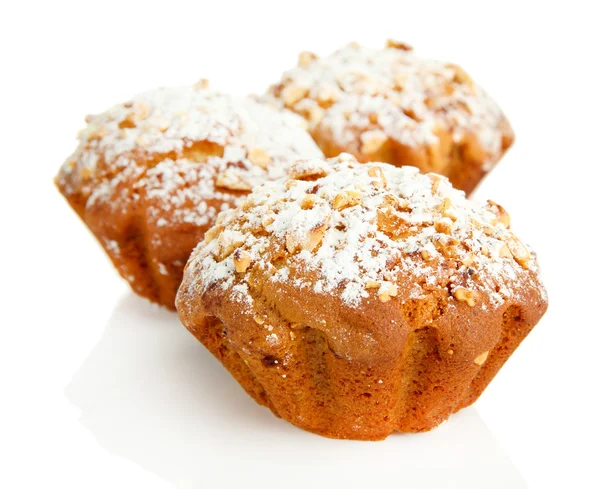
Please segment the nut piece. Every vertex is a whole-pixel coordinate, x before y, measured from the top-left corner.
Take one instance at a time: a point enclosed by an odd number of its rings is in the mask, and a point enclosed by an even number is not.
[[[218,261],[221,261],[228,257],[234,250],[244,244],[244,237],[239,233],[225,230],[218,236],[217,246],[213,253],[216,257]]]
[[[485,362],[488,356],[489,352],[490,351],[486,351],[474,358],[474,363],[480,366]]]
[[[374,178],[376,180],[372,183],[378,188],[387,188],[387,180],[384,173],[382,168],[378,166],[374,166],[368,169],[368,175]]]
[[[388,137],[383,131],[379,130],[374,130],[370,131],[366,131],[360,135],[361,145],[361,152],[365,154],[372,154],[378,151],[387,141]]]
[[[241,273],[245,272],[249,266],[251,261],[250,256],[246,251],[240,249],[236,249],[233,255],[233,259],[234,265],[236,272]]]
[[[365,285],[365,288],[368,289],[378,288],[380,287],[380,283],[376,281],[367,281]]]
[[[332,204],[334,209],[338,210],[342,210],[348,207],[352,207],[361,203],[362,199],[361,193],[355,190],[347,190],[340,193],[335,196]]]
[[[413,49],[412,46],[402,42],[390,39],[389,38],[386,42],[386,47],[389,48],[393,48],[402,50],[406,51],[410,51]]]
[[[507,229],[510,228],[510,216],[506,210],[500,205],[491,200],[487,200],[488,204],[493,212],[497,215],[498,222],[504,225]]]
[[[432,181],[432,185],[431,190],[432,195],[436,194],[440,184],[441,178],[439,175],[435,174],[430,174],[428,175]]]
[[[294,85],[289,85],[282,90],[281,95],[285,105],[289,107],[293,106],[307,95],[309,89]]]
[[[286,248],[290,253],[294,253],[297,251],[304,250],[313,251],[321,242],[327,228],[327,220],[321,224],[310,229],[304,236],[300,236],[295,232],[288,232],[286,236]]]
[[[462,264],[467,268],[474,262],[475,258],[475,257],[474,253],[468,252],[462,260]]]
[[[424,248],[420,250],[420,254],[423,260],[428,261],[432,259],[433,257],[433,253],[429,250],[425,248]]]
[[[499,251],[499,256],[503,258],[513,258],[513,256],[509,248],[505,243],[504,245],[502,245]]]
[[[214,239],[222,232],[224,228],[223,227],[219,225],[215,225],[205,232],[204,237],[204,243],[208,243]]]
[[[317,199],[317,197],[313,194],[306,194],[301,203],[301,209],[303,210],[307,210],[311,209],[315,206]]]
[[[209,87],[209,80],[204,78],[203,78],[199,80],[198,80],[194,86],[194,88],[199,89],[208,89]]]
[[[311,52],[307,51],[304,51],[299,54],[298,61],[298,66],[303,67],[307,67],[309,64],[318,59],[317,55]]]
[[[452,205],[452,202],[450,198],[446,197],[444,201],[435,209],[442,213],[442,216],[449,218],[453,221],[456,221],[457,219],[456,211]]]
[[[396,297],[398,293],[398,289],[396,285],[392,283],[388,282],[383,282],[379,288],[378,295],[379,300],[384,303],[389,301],[392,297]]]
[[[86,166],[79,168],[79,174],[82,179],[88,179],[92,177],[94,175],[93,174],[92,170],[88,167],[84,167]]]
[[[268,167],[272,160],[269,154],[265,151],[259,148],[254,148],[249,151],[248,155],[248,159],[254,164],[264,169]]]
[[[472,88],[474,84],[471,78],[460,66],[453,64],[449,64],[446,66],[454,72],[454,76],[453,81],[458,83],[467,85],[468,87]]]
[[[326,176],[328,172],[325,167],[314,164],[310,164],[310,162],[303,162],[294,165],[289,169],[289,174],[292,179],[301,180],[307,180],[320,178]]]
[[[458,287],[453,291],[454,296],[458,301],[462,302],[466,302],[469,306],[473,307],[475,304],[475,295],[473,291],[466,289],[462,287]]]
[[[324,109],[317,105],[308,108],[308,119],[311,127],[317,126],[321,121],[324,117],[325,113]]]
[[[442,219],[435,221],[434,227],[437,232],[450,235],[452,232],[452,223],[450,219],[448,218],[442,218]]]
[[[528,268],[528,262],[530,258],[530,253],[520,240],[513,236],[507,240],[507,245],[514,258],[519,264],[525,268]]]
[[[248,191],[252,190],[252,186],[248,182],[244,180],[240,174],[233,172],[229,170],[225,170],[218,175],[216,181],[216,186],[226,188],[230,190],[235,190]]]

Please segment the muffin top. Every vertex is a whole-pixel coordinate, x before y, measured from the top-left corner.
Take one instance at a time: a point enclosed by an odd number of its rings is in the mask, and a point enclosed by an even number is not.
[[[363,154],[373,153],[389,139],[410,147],[429,146],[438,142],[440,131],[448,132],[456,143],[468,137],[474,137],[487,154],[486,164],[491,165],[502,154],[503,138],[512,138],[512,132],[498,105],[457,65],[416,57],[409,46],[389,40],[386,49],[373,50],[352,43],[322,59],[309,52],[300,53],[299,66],[284,73],[281,81],[270,88],[267,98],[274,98],[286,107],[304,116],[309,122],[309,130],[327,131],[338,146],[347,147],[359,136]]]
[[[448,301],[486,309],[495,309],[509,299],[513,300],[524,290],[534,289],[544,296],[543,289],[537,278],[537,265],[533,253],[510,231],[510,218],[501,206],[491,201],[483,205],[466,199],[464,193],[453,188],[445,177],[434,174],[422,174],[414,167],[396,167],[383,163],[359,164],[351,155],[344,154],[328,160],[315,159],[298,162],[291,169],[291,176],[267,183],[255,189],[239,207],[223,213],[192,255],[187,273],[196,284],[195,290],[210,295],[216,290],[228,291],[233,299],[250,306],[257,277],[274,285],[283,284],[303,293],[336,297],[346,308],[359,308],[366,302],[404,301],[425,297],[435,291],[446,295]]]
[[[286,167],[301,157],[320,157],[321,153],[304,129],[305,123],[300,117],[287,111],[279,111],[246,97],[235,97],[209,89],[207,82],[202,81],[195,85],[176,88],[160,88],[139,95],[100,114],[86,117],[87,127],[79,134],[79,146],[63,165],[57,179],[58,185],[67,196],[77,194],[87,201],[88,206],[100,203],[111,204],[125,199],[136,200],[142,191],[160,211],[181,207],[181,220],[201,225],[209,224],[219,211],[235,203],[236,199],[264,181],[285,175]]]

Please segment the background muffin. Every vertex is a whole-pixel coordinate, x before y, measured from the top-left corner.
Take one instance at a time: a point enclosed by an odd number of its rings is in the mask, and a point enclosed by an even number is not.
[[[482,205],[469,201],[442,176],[421,174],[413,167],[398,168],[382,163],[360,164],[348,154],[332,160],[309,160],[293,166],[291,175],[257,188],[238,208],[223,213],[190,258],[178,296],[177,308],[183,323],[225,366],[249,393],[279,416],[307,430],[337,438],[382,439],[394,431],[425,431],[438,425],[452,413],[474,402],[513,351],[543,315],[547,305],[545,291],[539,280],[535,258],[510,230],[510,219],[504,208],[492,202]]]
[[[335,156],[342,152],[352,153],[360,162],[381,161],[397,165],[413,165],[426,172],[432,171],[448,176],[455,187],[470,193],[485,174],[489,172],[513,142],[514,136],[511,127],[496,103],[457,65],[418,58],[407,45],[390,41],[385,49],[373,50],[352,43],[324,58],[305,52],[300,54],[298,67],[284,73],[280,82],[270,87],[267,97],[307,118],[311,134],[326,156]]]
[[[162,88],[142,94],[99,115],[87,117],[88,126],[79,135],[79,146],[63,165],[55,181],[60,191],[98,239],[121,274],[138,294],[173,309],[175,296],[189,253],[212,225],[218,212],[233,206],[257,184],[283,175],[290,164],[301,157],[317,157],[322,154],[305,131],[303,119],[286,111],[278,111],[247,98],[235,97],[209,90],[205,81],[193,86],[174,88]]]

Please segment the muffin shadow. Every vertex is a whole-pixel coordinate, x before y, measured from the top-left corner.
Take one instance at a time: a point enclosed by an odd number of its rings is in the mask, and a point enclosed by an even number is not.
[[[274,416],[266,409],[254,403],[216,359],[181,326],[176,315],[129,294],[118,303],[102,337],[66,388],[65,393],[69,401],[81,410],[80,423],[93,434],[100,445],[111,453],[126,458],[177,487],[231,487],[246,481],[249,473],[264,470],[270,480],[286,480],[286,487],[314,487],[314,480],[330,481],[356,488],[397,479],[408,487],[525,488],[525,483],[517,470],[473,408],[466,409],[432,432],[415,435],[392,435],[385,441],[374,443],[326,439],[303,431]]]

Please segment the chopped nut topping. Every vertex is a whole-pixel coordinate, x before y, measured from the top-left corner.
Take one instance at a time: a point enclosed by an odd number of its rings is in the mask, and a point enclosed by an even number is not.
[[[468,86],[472,88],[474,84],[471,78],[459,65],[449,64],[446,66],[454,71],[454,80],[458,83],[466,84]]]
[[[198,81],[194,86],[198,89],[208,89],[209,87],[209,80],[203,78],[199,80]]]
[[[433,182],[432,183],[431,191],[433,195],[434,194],[436,193],[439,187],[441,181],[441,177],[435,174],[431,174],[429,175]]]
[[[214,239],[222,232],[223,228],[222,226],[216,225],[212,227],[204,234],[204,243],[208,243]]]
[[[374,183],[377,187],[382,188],[387,188],[387,180],[384,173],[382,168],[378,166],[375,166],[368,169],[368,175],[376,179]]]
[[[295,85],[289,85],[284,88],[281,94],[284,102],[286,106],[290,107],[294,105],[308,94],[308,89]]]
[[[514,258],[519,264],[525,268],[528,268],[528,264],[530,257],[530,253],[520,240],[515,237],[510,237],[507,242],[507,245]]]
[[[507,229],[510,228],[510,216],[506,210],[500,205],[491,200],[487,200],[488,203],[494,213],[496,213],[499,222],[504,225]]]
[[[474,363],[480,366],[485,362],[488,356],[489,352],[490,351],[486,351],[474,358]]]
[[[451,201],[449,198],[445,198],[443,202],[438,208],[441,212],[443,217],[449,218],[453,221],[457,221],[457,217],[456,212],[451,203]]]
[[[393,235],[406,221],[397,213],[394,210],[391,206],[381,207],[377,212],[377,224],[378,230],[384,232],[384,233]]]
[[[398,292],[397,286],[391,283],[382,283],[379,289],[378,297],[381,302],[388,302],[392,297],[396,297]]]
[[[338,100],[338,95],[335,90],[333,86],[326,85],[321,87],[317,93],[316,97],[318,102],[323,106],[328,106],[332,104]]]
[[[321,242],[327,227],[327,222],[325,222],[320,225],[313,228],[304,236],[300,237],[296,233],[288,232],[286,236],[286,249],[291,253],[295,253],[296,251],[303,250],[313,251]]]
[[[469,253],[463,258],[462,262],[463,266],[468,267],[473,263],[475,259],[475,255],[473,253]]]
[[[499,252],[499,256],[505,258],[513,258],[513,256],[509,248],[505,243],[500,249]]]
[[[378,151],[387,141],[388,137],[383,131],[377,130],[367,131],[360,135],[361,145],[361,152],[365,154],[372,154]]]
[[[332,205],[334,209],[338,210],[342,210],[348,207],[351,207],[360,204],[361,200],[361,193],[357,191],[353,190],[348,190],[338,194],[334,197]]]
[[[124,130],[127,129],[135,128],[137,126],[136,125],[133,118],[135,114],[129,113],[118,125],[119,128]],[[123,136],[126,137],[126,131]]]
[[[259,316],[254,316],[254,318],[253,318],[256,323],[260,325],[264,324],[264,319]]]
[[[299,54],[298,61],[298,66],[302,67],[306,67],[315,60],[319,58],[318,57],[317,55],[311,52],[307,51],[304,51]]]
[[[405,88],[407,80],[407,76],[405,75],[397,75],[395,76],[394,77],[394,89],[398,91],[402,91]]]
[[[91,178],[93,174],[93,172],[87,167],[83,167],[79,170],[79,174],[81,178],[86,179]]]
[[[216,186],[226,188],[231,190],[235,190],[250,191],[252,188],[251,184],[244,180],[239,174],[226,170],[217,176],[216,182]]]
[[[322,167],[297,164],[293,166],[290,170],[289,174],[292,179],[303,180],[307,179],[320,178],[326,176],[326,170]]]
[[[301,209],[306,210],[312,209],[317,201],[317,197],[313,194],[307,194],[304,198],[301,204]]]
[[[420,252],[421,257],[426,261],[428,261],[432,259],[433,257],[433,253],[430,251],[426,249],[421,249]]]
[[[259,148],[254,148],[249,151],[248,155],[248,159],[254,164],[264,169],[266,169],[272,160],[269,154],[263,150]]]
[[[392,194],[388,194],[384,196],[383,202],[397,210],[402,210],[404,211],[409,209],[409,204],[408,199],[400,198]]]
[[[452,232],[452,223],[447,220],[449,218],[444,218],[444,219],[436,221],[434,225],[436,231],[440,233],[449,234],[453,233]]]
[[[469,306],[473,307],[475,304],[475,295],[473,291],[460,287],[459,287],[454,290],[454,296],[458,301],[462,302],[466,302]]]
[[[262,219],[262,226],[265,228],[272,224],[275,220],[275,217],[271,214],[266,216]]]
[[[386,47],[389,48],[393,48],[402,50],[407,51],[411,51],[413,48],[409,45],[405,43],[390,39],[388,39],[386,43]]]
[[[378,288],[380,287],[380,283],[376,281],[367,281],[365,285],[366,288],[369,289]]]
[[[232,236],[225,233],[220,234],[218,238],[218,246],[215,251],[216,257],[218,261],[221,261],[228,257],[233,251],[244,243],[243,239],[235,235]]]
[[[250,264],[251,259],[249,254],[245,251],[238,249],[234,251],[234,256],[233,261],[236,272],[241,273],[245,272],[248,268]]]
[[[451,207],[452,204],[450,199],[447,196],[442,203],[435,209],[443,213],[444,212]]]
[[[319,106],[312,106],[308,111],[308,118],[310,123],[313,127],[319,124],[323,118],[325,114],[325,110]]]

